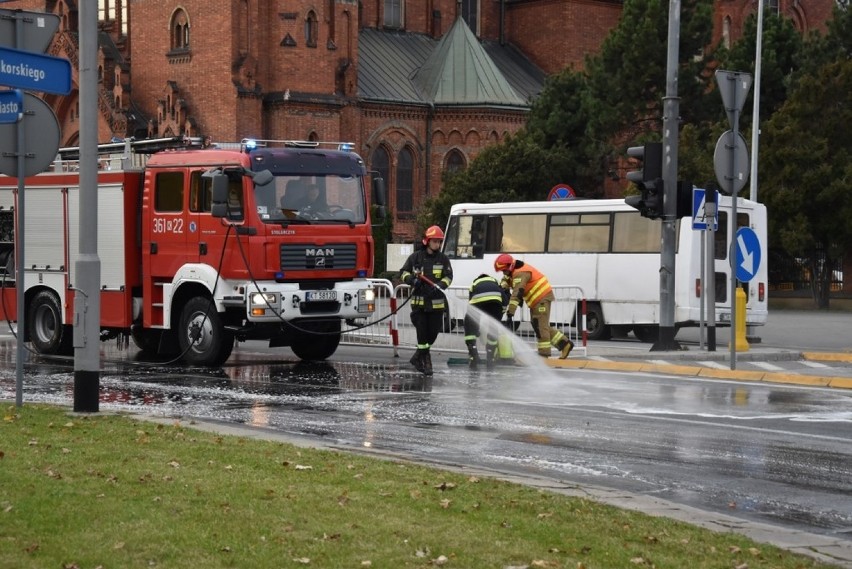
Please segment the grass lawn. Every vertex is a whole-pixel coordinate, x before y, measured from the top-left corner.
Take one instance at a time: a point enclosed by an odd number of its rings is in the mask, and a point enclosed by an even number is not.
[[[828,567],[814,560],[732,534],[715,533],[683,523],[487,478],[478,478],[420,466],[334,451],[306,449],[286,444],[209,434],[179,423],[164,426],[117,415],[75,415],[59,407],[5,405],[0,423],[0,568],[109,569],[113,568],[330,567],[566,568],[781,569]]]

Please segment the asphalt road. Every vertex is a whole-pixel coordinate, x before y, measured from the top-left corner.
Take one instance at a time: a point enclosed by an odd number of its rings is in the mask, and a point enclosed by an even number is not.
[[[168,420],[191,419],[222,426],[247,427],[263,436],[283,436],[305,444],[392,455],[444,466],[482,469],[499,475],[551,481],[552,486],[590,489],[604,487],[618,493],[614,503],[626,505],[637,497],[690,507],[711,514],[822,536],[852,551],[852,391],[649,374],[580,369],[552,369],[531,358],[522,365],[473,374],[464,366],[447,366],[448,354],[435,354],[436,374],[429,380],[410,369],[407,350],[397,359],[388,348],[342,347],[328,364],[298,363],[287,350],[270,350],[257,341],[239,345],[225,367],[213,370],[168,366],[138,360],[135,351],[105,345],[101,379],[101,409],[138,412]],[[790,333],[803,350],[843,349],[851,315],[784,313],[763,330],[763,340],[786,347]],[[28,356],[24,401],[69,404],[73,397],[72,364]],[[14,341],[0,339],[0,399],[14,400]]]

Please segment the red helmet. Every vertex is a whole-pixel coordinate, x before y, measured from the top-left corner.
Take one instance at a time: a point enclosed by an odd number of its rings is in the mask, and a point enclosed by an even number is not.
[[[444,239],[444,233],[440,227],[436,225],[434,225],[427,228],[424,234],[423,244],[426,245],[430,239]]]
[[[514,258],[510,255],[505,253],[499,255],[495,260],[494,264],[494,268],[496,272],[512,271],[514,268],[515,262]]]

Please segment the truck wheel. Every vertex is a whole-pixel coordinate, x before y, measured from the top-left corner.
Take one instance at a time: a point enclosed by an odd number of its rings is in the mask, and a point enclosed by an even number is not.
[[[587,303],[586,315],[587,337],[590,340],[602,341],[610,339],[611,333],[609,326],[605,322],[603,312],[599,303]]]
[[[214,305],[208,298],[196,297],[189,300],[181,312],[178,335],[179,343],[183,360],[190,364],[204,366],[219,366],[227,360],[233,348],[234,336],[225,329],[221,318]]]
[[[139,349],[143,355],[153,355],[157,354],[160,342],[160,338],[162,334],[161,330],[144,329],[139,325],[131,325],[131,336],[135,344]]]
[[[42,354],[55,355],[71,355],[73,351],[73,328],[62,324],[62,313],[59,299],[52,291],[40,291],[33,298],[28,307],[26,324],[29,337],[36,351]]]
[[[299,338],[294,340],[291,345],[291,349],[297,357],[303,360],[314,361],[326,360],[334,354],[339,344],[341,338],[340,329],[340,321],[324,325],[312,326],[303,326],[308,332],[300,333]]]

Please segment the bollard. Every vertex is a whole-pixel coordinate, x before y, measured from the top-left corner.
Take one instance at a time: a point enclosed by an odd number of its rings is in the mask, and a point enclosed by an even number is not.
[[[746,338],[746,295],[744,291],[741,287],[736,287],[736,308],[735,323],[736,327],[735,334],[735,351],[748,351],[750,346]]]

